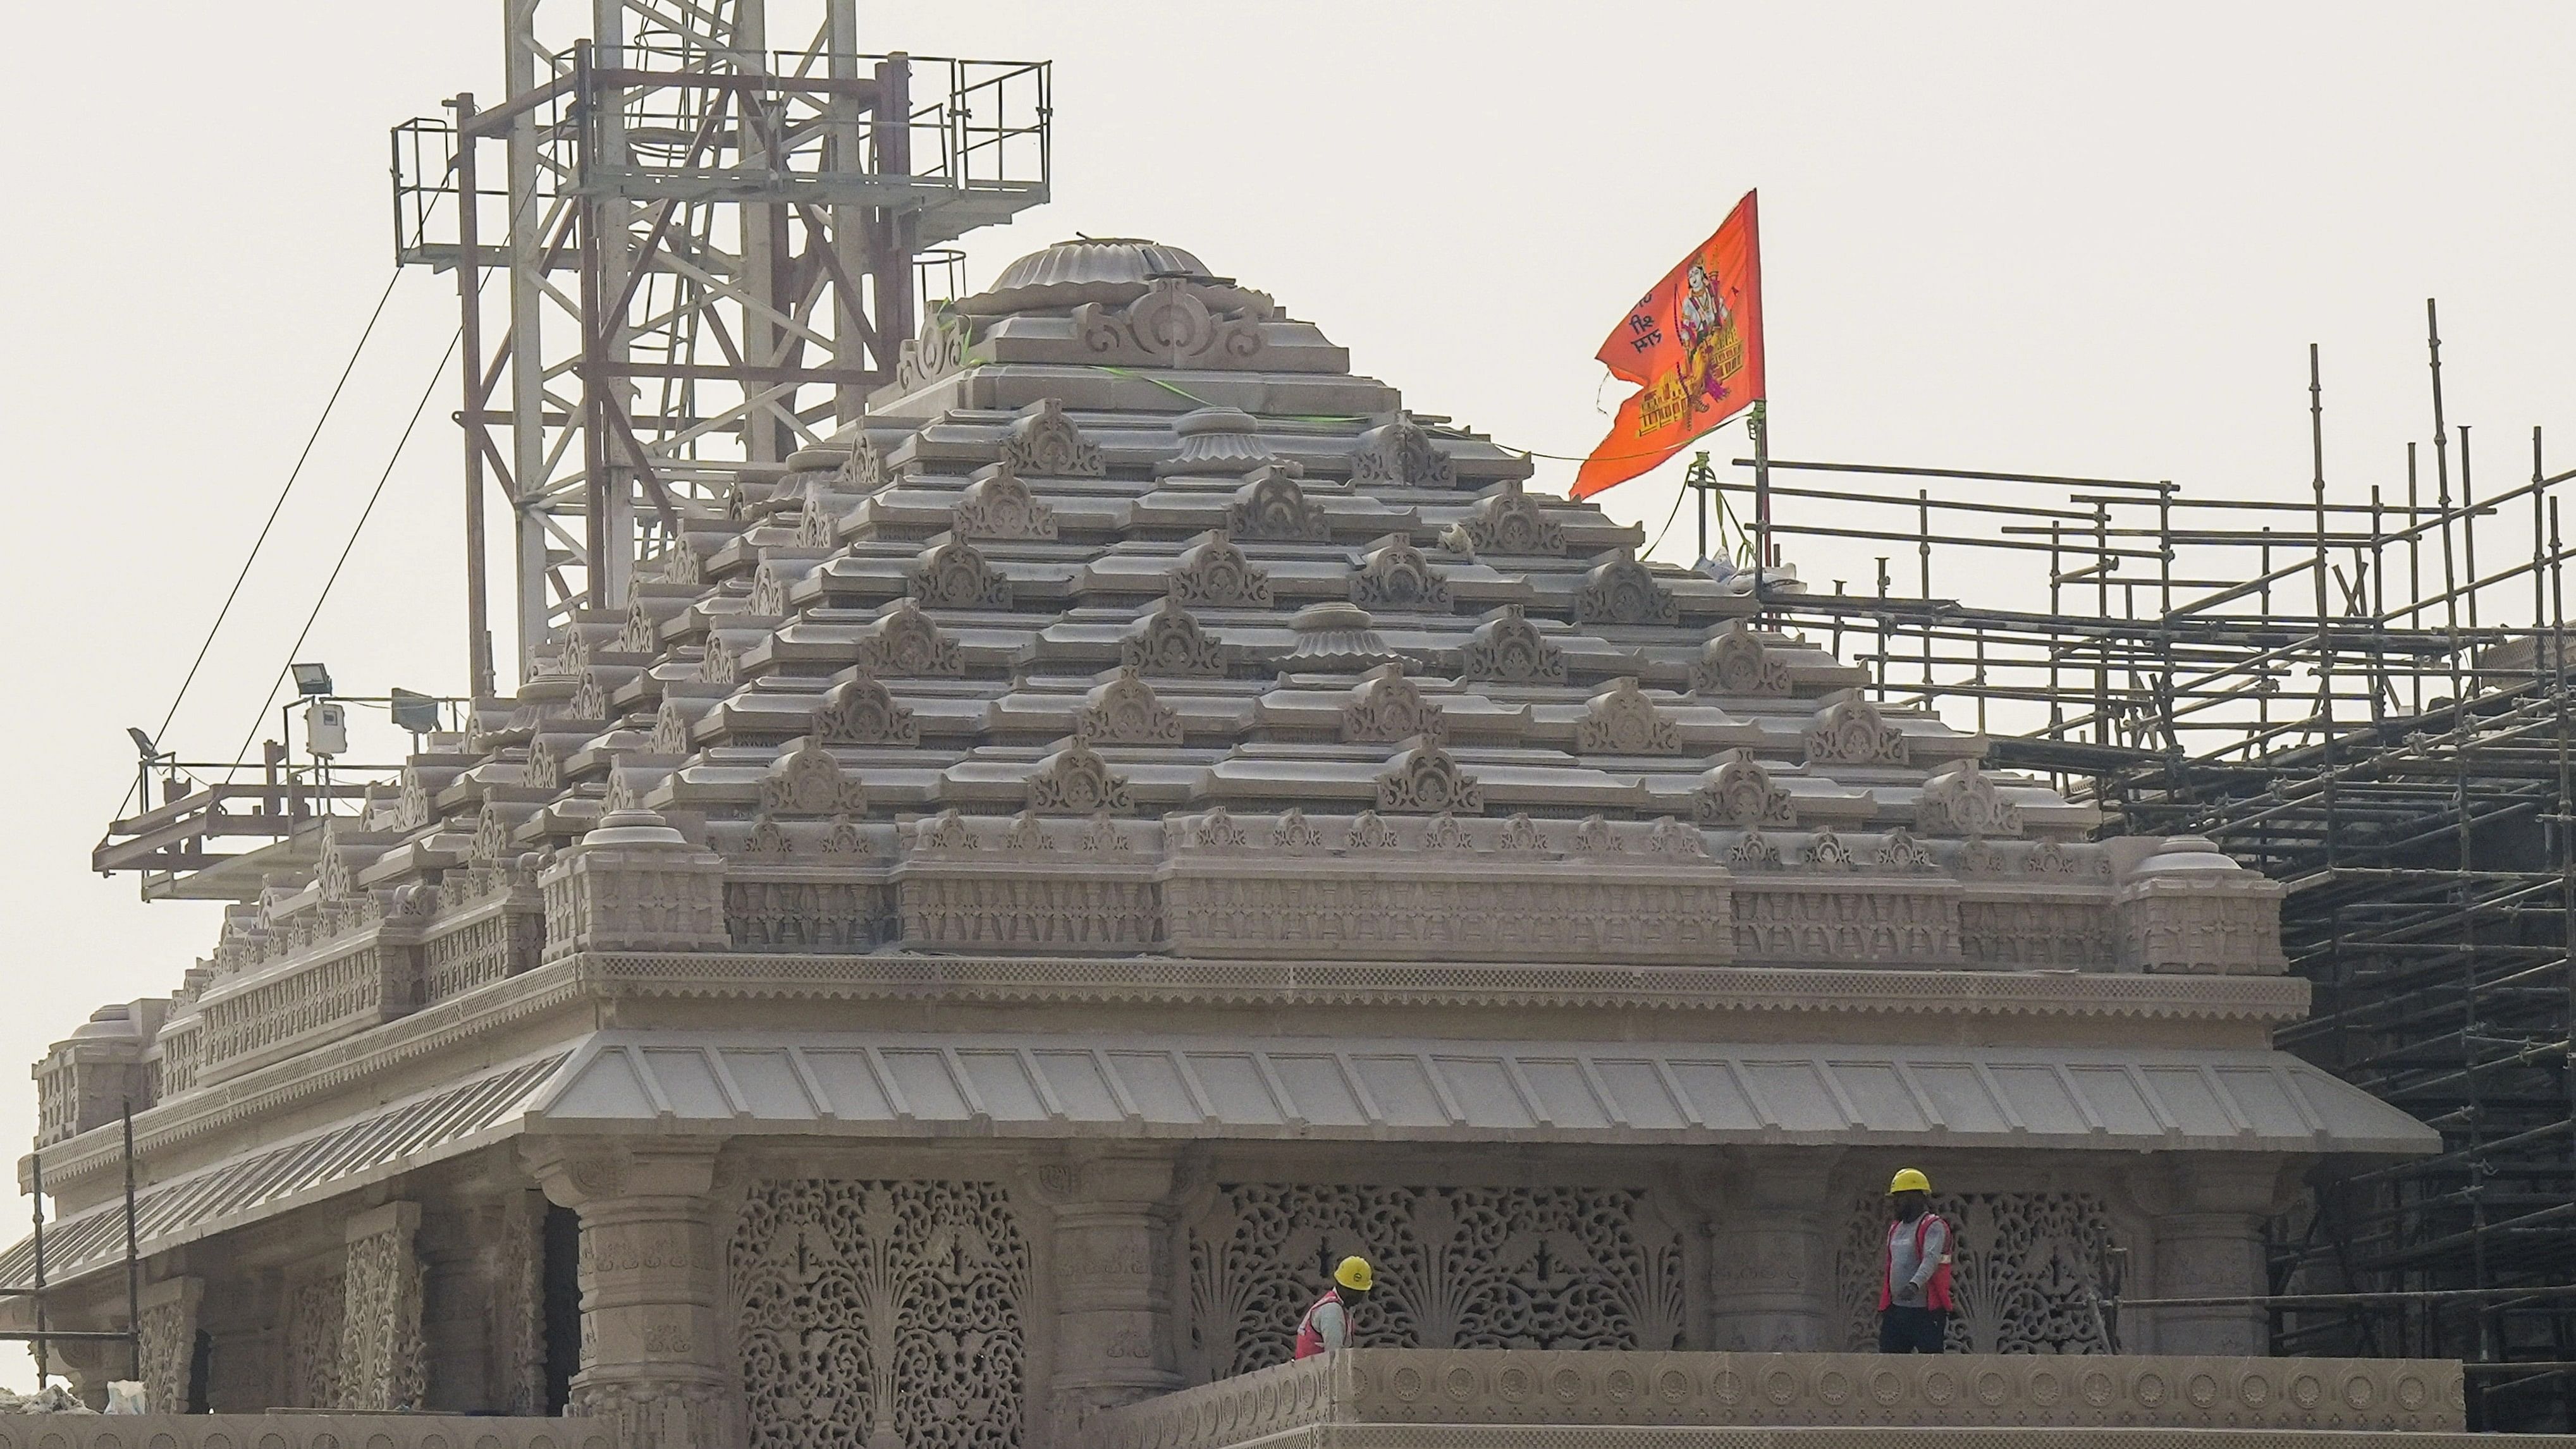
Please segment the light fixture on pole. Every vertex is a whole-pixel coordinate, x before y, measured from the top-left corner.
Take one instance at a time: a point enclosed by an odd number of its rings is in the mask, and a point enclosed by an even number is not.
[[[334,686],[326,665],[316,662],[300,662],[289,665],[298,694],[304,696],[319,696],[332,694]]]

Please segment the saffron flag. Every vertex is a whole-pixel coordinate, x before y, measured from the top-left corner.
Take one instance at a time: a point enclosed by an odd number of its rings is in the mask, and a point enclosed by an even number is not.
[[[1615,376],[1640,384],[1642,389],[1622,404],[1609,434],[1581,466],[1572,493],[1579,500],[1648,471],[1765,395],[1756,192],[1748,192],[1721,226],[1640,299],[1596,354]]]

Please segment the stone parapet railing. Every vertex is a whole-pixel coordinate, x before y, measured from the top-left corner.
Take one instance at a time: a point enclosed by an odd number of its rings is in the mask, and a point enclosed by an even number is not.
[[[428,1414],[383,1414],[292,1413],[288,1414],[139,1415],[0,1415],[0,1449],[613,1449],[613,1421],[538,1417],[489,1417]]]
[[[1220,1449],[1315,1425],[2031,1427],[2412,1431],[2457,1431],[2465,1421],[2463,1374],[2458,1361],[2138,1356],[1775,1354],[1359,1349],[1284,1365],[1108,1411],[1091,1424],[1086,1449]]]

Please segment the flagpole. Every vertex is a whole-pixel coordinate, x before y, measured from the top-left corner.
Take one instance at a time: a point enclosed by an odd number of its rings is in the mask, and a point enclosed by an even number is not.
[[[1751,436],[1755,472],[1754,497],[1756,539],[1754,598],[1758,608],[1765,602],[1765,583],[1772,560],[1771,530],[1772,518],[1768,474],[1768,453],[1767,405],[1765,400],[1755,399],[1748,410],[1748,430]]]

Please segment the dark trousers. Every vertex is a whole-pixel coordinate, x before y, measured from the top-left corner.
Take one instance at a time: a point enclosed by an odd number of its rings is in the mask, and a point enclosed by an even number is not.
[[[1943,1352],[1948,1310],[1899,1305],[1893,1305],[1882,1311],[1878,1352],[1888,1354],[1924,1353],[1937,1355]]]

